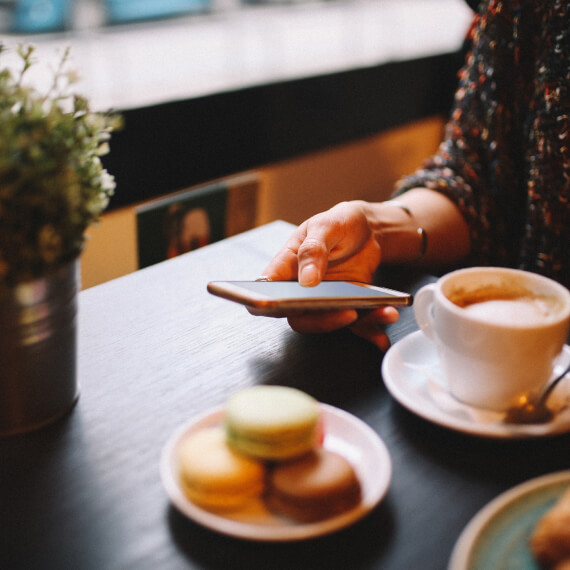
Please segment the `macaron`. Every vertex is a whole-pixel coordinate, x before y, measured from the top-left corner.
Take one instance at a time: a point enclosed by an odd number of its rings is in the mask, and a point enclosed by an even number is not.
[[[219,426],[199,430],[188,435],[180,444],[178,453],[180,480],[181,487],[186,496],[193,502],[202,507],[213,510],[225,510],[238,509],[262,494],[265,488],[266,468],[262,462],[236,452],[227,445],[224,428]]]
[[[255,386],[233,394],[226,403],[225,424],[228,443],[235,450],[263,460],[282,460],[296,457],[308,452],[317,445],[320,431],[319,426],[320,409],[317,401],[307,394],[297,389],[281,386]]]
[[[361,485],[352,465],[341,455],[323,448],[319,448],[298,459],[276,465],[269,475],[266,502],[269,508],[275,512],[301,522],[315,522],[338,515],[357,506],[361,500]]]

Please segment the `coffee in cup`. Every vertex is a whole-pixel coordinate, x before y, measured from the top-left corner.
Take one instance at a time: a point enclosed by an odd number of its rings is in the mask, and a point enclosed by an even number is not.
[[[420,290],[414,300],[414,310],[417,322],[424,333],[436,345],[444,378],[452,395],[463,403],[500,412],[519,405],[539,392],[548,381],[567,338],[570,325],[570,292],[559,283],[534,273],[506,268],[478,267],[453,271]]]

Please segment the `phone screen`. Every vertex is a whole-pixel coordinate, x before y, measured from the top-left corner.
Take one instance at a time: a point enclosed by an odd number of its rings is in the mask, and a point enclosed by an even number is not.
[[[267,282],[263,281],[255,281],[251,282],[233,282],[234,284],[260,295],[265,295],[274,299],[326,298],[346,298],[363,297],[374,298],[380,295],[384,296],[393,297],[402,295],[396,292],[391,292],[385,289],[381,290],[374,288],[361,286],[350,282],[340,281],[325,281],[314,287],[305,287],[296,282],[272,281]]]
[[[370,308],[383,305],[410,305],[412,301],[412,296],[406,293],[385,288],[353,282],[341,281],[324,281],[314,287],[305,287],[294,281],[221,281],[208,283],[209,292],[233,301],[256,307],[288,309],[287,308],[311,309],[338,308],[352,307],[357,308]]]

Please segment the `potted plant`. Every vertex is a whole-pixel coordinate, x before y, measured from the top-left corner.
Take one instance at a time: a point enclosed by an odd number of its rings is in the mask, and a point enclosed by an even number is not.
[[[76,370],[76,323],[78,280],[78,259],[85,244],[85,229],[99,218],[115,188],[114,180],[103,167],[100,157],[107,152],[110,133],[121,124],[117,114],[91,112],[86,98],[70,91],[77,77],[69,68],[69,49],[64,52],[54,73],[51,85],[44,94],[28,83],[29,71],[35,64],[33,46],[17,47],[21,69],[13,71],[1,64],[5,49],[0,43],[0,434],[25,431],[49,422],[71,408],[77,397]]]

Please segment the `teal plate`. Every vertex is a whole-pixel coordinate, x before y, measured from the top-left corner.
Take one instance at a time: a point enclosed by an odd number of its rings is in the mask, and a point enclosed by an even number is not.
[[[533,479],[504,492],[478,512],[465,528],[454,547],[448,568],[450,570],[541,570],[535,561],[529,546],[529,538],[537,522],[555,503],[570,486],[570,471],[563,471]]]

